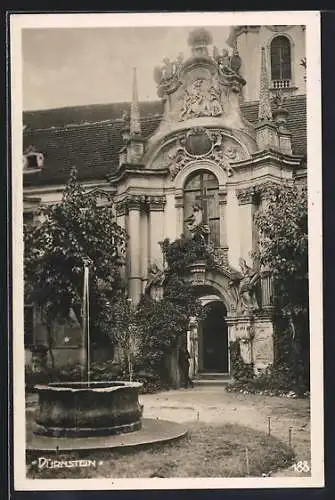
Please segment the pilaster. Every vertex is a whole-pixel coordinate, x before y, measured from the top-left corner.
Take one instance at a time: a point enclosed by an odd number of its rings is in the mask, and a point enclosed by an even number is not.
[[[250,258],[250,253],[253,249],[253,222],[255,194],[253,186],[242,188],[236,190],[236,195],[238,199],[239,209],[239,220],[240,242],[240,257],[241,257],[248,261]]]
[[[227,207],[227,192],[225,191],[221,191],[223,192],[219,192],[219,202],[220,224],[220,247],[225,250],[228,251],[227,235],[227,219],[226,215]]]
[[[138,302],[141,296],[142,290],[141,261],[141,236],[140,217],[140,213],[143,202],[145,202],[145,196],[131,195],[127,197],[128,217],[129,245],[129,296],[136,302]]]
[[[149,221],[150,243],[149,258],[150,262],[156,262],[161,266],[163,265],[163,261],[161,248],[159,243],[164,239],[164,209],[166,201],[165,196],[148,196],[147,201],[149,213]]]
[[[177,221],[177,237],[179,237],[184,231],[184,203],[183,190],[177,190],[175,194],[175,205]]]

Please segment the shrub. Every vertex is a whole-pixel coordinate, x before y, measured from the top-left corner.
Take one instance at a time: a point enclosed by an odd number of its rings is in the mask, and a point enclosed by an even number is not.
[[[300,374],[300,367],[293,364],[294,359],[285,353],[285,349],[279,352],[274,364],[265,369],[262,373],[255,375],[252,364],[246,364],[241,357],[239,340],[230,343],[231,363],[231,369],[233,382],[227,386],[226,391],[233,392],[261,393],[271,395],[289,395],[293,397],[302,397],[309,394],[309,387]],[[287,344],[283,340],[286,336],[287,332],[284,331],[282,335],[282,347]]]
[[[231,372],[233,380],[239,383],[239,384],[246,383],[254,377],[253,364],[246,364],[243,360],[240,351],[240,344],[239,340],[230,342]]]
[[[25,384],[26,392],[36,393],[34,387],[40,384],[44,385],[53,382],[77,382],[81,381],[81,367],[78,363],[71,366],[55,369],[49,368],[45,371],[37,372],[33,372],[30,366],[27,366],[25,370]],[[123,371],[120,365],[112,361],[108,361],[101,363],[92,363],[90,381],[103,381],[128,380],[128,374]],[[168,389],[168,385],[162,383],[159,377],[153,372],[139,368],[135,369],[134,377],[134,381],[142,382],[143,386],[140,393],[152,393],[164,389]]]

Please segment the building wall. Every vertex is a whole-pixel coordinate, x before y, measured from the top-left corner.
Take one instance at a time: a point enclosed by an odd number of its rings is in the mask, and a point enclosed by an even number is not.
[[[283,30],[274,31],[265,26],[261,26],[256,30],[251,28],[238,35],[237,42],[238,49],[242,60],[241,73],[244,78],[247,82],[243,90],[243,97],[244,101],[256,101],[259,99],[261,54],[260,49],[263,45],[266,49],[267,64],[269,81],[271,82],[271,73],[270,44],[274,37],[281,35],[287,36],[291,43],[292,84],[290,88],[286,91],[289,95],[302,94],[306,94],[305,70],[300,61],[305,57],[305,27],[298,25],[298,26],[284,27]]]

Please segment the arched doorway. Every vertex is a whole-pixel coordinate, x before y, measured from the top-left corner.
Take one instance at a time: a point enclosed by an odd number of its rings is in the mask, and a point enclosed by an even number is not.
[[[200,323],[199,328],[199,371],[210,373],[229,373],[229,359],[228,336],[228,326],[225,319],[227,312],[226,308],[223,302],[219,300],[214,300],[204,304],[204,317]]]

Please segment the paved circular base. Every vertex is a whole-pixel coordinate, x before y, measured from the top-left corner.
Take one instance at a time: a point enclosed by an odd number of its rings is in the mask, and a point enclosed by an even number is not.
[[[117,435],[117,434],[133,432],[141,429],[142,422],[140,420],[130,424],[126,424],[118,426],[109,427],[91,428],[67,428],[47,427],[36,424],[33,428],[33,434],[36,435],[52,437],[81,437],[104,436]]]
[[[113,449],[133,447],[145,445],[163,443],[181,438],[187,434],[187,429],[184,425],[164,420],[156,419],[142,419],[142,429],[129,433],[109,436],[77,437],[53,437],[34,435],[28,422],[26,450],[31,452],[36,451],[60,452],[65,451],[88,450]]]

